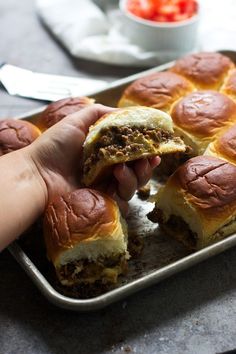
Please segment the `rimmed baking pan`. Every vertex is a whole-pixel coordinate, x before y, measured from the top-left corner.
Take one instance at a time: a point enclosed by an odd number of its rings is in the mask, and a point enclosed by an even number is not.
[[[91,311],[103,308],[112,303],[122,299],[140,290],[157,283],[164,279],[169,277],[200,262],[220,253],[236,245],[236,234],[194,253],[190,253],[180,244],[166,236],[157,225],[149,221],[146,216],[149,211],[153,208],[152,204],[139,198],[136,194],[130,203],[131,212],[128,221],[130,232],[141,239],[143,241],[144,247],[141,256],[133,259],[129,262],[129,271],[126,276],[121,277],[116,287],[101,295],[83,299],[72,296],[65,295],[63,289],[57,286],[55,279],[50,271],[50,265],[46,258],[46,254],[43,249],[34,244],[34,240],[37,239],[37,235],[32,234],[30,242],[26,238],[20,241],[17,241],[10,245],[8,249],[42,293],[47,299],[57,306],[75,311]],[[162,71],[172,67],[172,62],[142,72],[114,82],[109,87],[90,96],[95,98],[97,102],[112,106],[116,104],[124,88],[133,81],[152,72]],[[35,122],[38,115],[44,108],[41,108],[17,117],[17,118]],[[236,62],[236,52],[221,51],[226,55]],[[156,181],[152,186],[152,190],[155,189]],[[31,233],[34,233],[36,228],[32,228]]]

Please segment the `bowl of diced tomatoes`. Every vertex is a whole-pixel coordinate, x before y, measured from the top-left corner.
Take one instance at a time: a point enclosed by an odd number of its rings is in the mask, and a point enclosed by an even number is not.
[[[123,31],[132,43],[136,44],[147,50],[168,53],[174,57],[194,50],[197,40],[197,34],[199,19],[199,4],[197,0],[120,0],[120,8],[124,16],[124,26]]]

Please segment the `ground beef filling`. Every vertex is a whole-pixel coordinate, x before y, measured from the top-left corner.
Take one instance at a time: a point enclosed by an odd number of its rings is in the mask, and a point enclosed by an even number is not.
[[[160,165],[155,169],[155,174],[159,177],[167,177],[171,175],[177,168],[193,156],[192,154],[192,150],[188,145],[185,152],[178,152],[164,155],[162,157]]]
[[[225,231],[225,229],[234,224],[236,220],[236,218],[235,218],[229,222],[221,227],[214,235],[213,233],[212,239],[221,239],[225,237],[226,236]]]
[[[158,209],[159,208],[154,208],[154,210],[148,214],[148,218],[153,222],[157,222],[168,234],[184,244],[186,246],[191,249],[195,249],[197,245],[197,234],[192,231],[187,224],[182,218],[178,216],[172,215],[170,217],[167,221],[164,221],[163,213],[162,210]]]
[[[100,137],[97,142],[94,146],[93,150],[85,160],[84,163],[84,172],[86,173],[90,170],[91,166],[95,164],[98,160],[107,159],[111,156],[115,155],[118,157],[131,154],[138,152],[146,152],[150,151],[150,139],[154,147],[158,148],[161,142],[166,142],[171,139],[175,139],[179,142],[179,138],[173,138],[173,134],[169,132],[164,131],[160,129],[149,129],[142,127],[115,126],[110,128],[104,128],[101,132]]]
[[[117,255],[111,258],[99,258],[96,262],[92,262],[86,259],[81,260],[72,262],[62,266],[57,271],[58,276],[62,284],[70,286],[76,284],[81,283],[85,283],[90,284],[96,281],[100,281],[104,284],[111,283],[116,283],[118,275],[125,272],[127,269],[127,261],[124,255]]]

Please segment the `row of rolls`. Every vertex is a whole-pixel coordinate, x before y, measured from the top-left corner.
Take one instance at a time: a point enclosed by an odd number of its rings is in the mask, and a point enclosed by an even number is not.
[[[92,127],[86,140],[84,158],[84,187],[66,195],[59,195],[50,202],[44,216],[44,237],[49,260],[53,263],[58,278],[62,285],[74,289],[89,288],[92,292],[95,286],[105,289],[118,282],[118,276],[125,273],[130,255],[128,248],[128,232],[127,225],[115,201],[103,193],[96,190],[96,181],[108,173],[109,167],[116,163],[134,160],[146,156],[162,155],[162,165],[155,174],[155,178],[162,178],[164,174],[168,176],[163,185],[150,200],[155,203],[155,207],[148,217],[152,222],[157,222],[164,232],[182,242],[191,250],[200,249],[235,232],[236,228],[236,68],[230,58],[219,53],[199,53],[186,56],[178,60],[168,71],[158,72],[143,76],[126,87],[117,104],[120,109],[103,118]],[[96,102],[93,98],[79,97],[65,99],[51,104],[39,115],[35,124],[22,120],[7,119],[0,121],[0,155],[22,148],[33,142],[39,135],[69,114],[76,112]],[[109,148],[100,142],[109,141]]]
[[[132,104],[143,104],[163,110],[171,115],[176,135],[182,138],[188,148],[184,153],[173,154],[162,158],[163,168],[159,172],[170,175],[164,185],[151,200],[155,203],[155,207],[148,217],[154,222],[158,222],[167,234],[182,242],[190,250],[200,249],[228,236],[236,231],[236,98],[236,72],[235,65],[231,59],[219,53],[208,53],[204,52],[185,56],[177,61],[168,71],[155,73],[140,79],[130,85],[123,94],[118,105],[122,107]]]

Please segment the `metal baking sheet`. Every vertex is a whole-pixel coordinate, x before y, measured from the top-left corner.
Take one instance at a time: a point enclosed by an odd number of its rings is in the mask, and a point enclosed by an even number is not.
[[[72,297],[64,294],[61,288],[57,285],[52,267],[47,260],[42,238],[42,234],[40,226],[40,221],[29,231],[28,235],[10,245],[8,249],[26,272],[45,297],[57,306],[75,311],[92,311],[103,308],[112,303],[122,299],[140,290],[157,283],[166,278],[171,276],[200,262],[224,251],[236,245],[236,234],[194,253],[189,253],[181,244],[165,235],[159,228],[157,224],[154,224],[147,219],[146,215],[153,208],[153,204],[140,199],[136,194],[130,202],[130,214],[128,220],[129,229],[131,234],[139,237],[143,242],[143,251],[140,256],[129,261],[129,270],[127,275],[120,277],[118,284],[113,289],[106,292],[101,295],[85,299]],[[108,88],[95,94],[90,96],[95,98],[97,102],[115,106],[122,92],[127,85],[133,81],[152,72],[167,70],[174,63],[169,63],[164,65],[157,67],[115,82]],[[34,122],[40,112],[44,109],[43,108],[30,112],[17,118],[25,119]],[[236,52],[228,52],[224,51],[223,53],[229,56],[236,62]],[[154,193],[157,186],[156,182],[152,181],[150,190]]]

